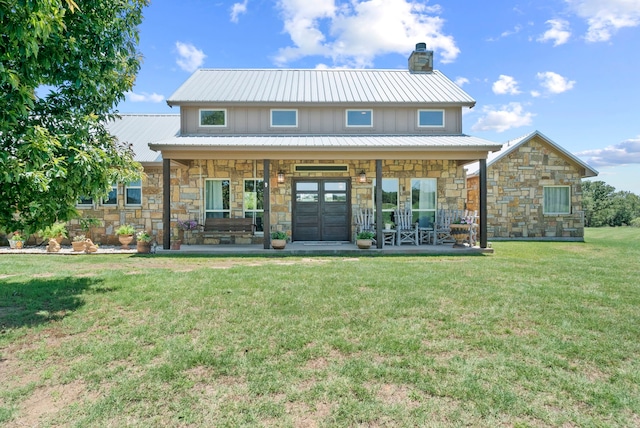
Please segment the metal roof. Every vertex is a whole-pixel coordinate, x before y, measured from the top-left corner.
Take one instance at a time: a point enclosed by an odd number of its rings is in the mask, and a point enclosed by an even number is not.
[[[148,145],[151,142],[177,136],[180,132],[180,114],[120,114],[121,118],[107,123],[106,126],[110,133],[116,137],[120,142],[131,144],[135,155],[135,160],[142,163],[154,163],[163,161],[160,153],[151,150]]]
[[[482,150],[497,150],[501,145],[483,139],[466,135],[444,135],[440,136],[422,135],[248,135],[244,136],[190,135],[188,136],[179,136],[154,142],[149,145],[155,150],[162,150],[168,148],[208,148],[241,149],[253,148],[260,149],[289,149],[294,150],[317,149],[335,150],[344,149],[406,149],[445,150],[467,149]]]
[[[550,146],[562,154],[566,158],[583,168],[585,172],[583,177],[593,177],[598,175],[598,171],[594,169],[574,155],[563,148],[540,132],[536,130],[532,132],[503,144],[500,150],[490,153],[487,158],[487,167],[488,167],[514,151],[522,145],[528,142],[537,136]],[[473,176],[479,174],[479,164],[475,162],[466,166],[468,176]]]
[[[193,73],[167,101],[170,106],[186,103],[342,103],[412,103],[416,104],[431,103],[446,105],[475,106],[475,100],[438,70],[428,73],[412,73],[406,70],[393,70],[351,69],[347,70],[285,69],[200,69]]]

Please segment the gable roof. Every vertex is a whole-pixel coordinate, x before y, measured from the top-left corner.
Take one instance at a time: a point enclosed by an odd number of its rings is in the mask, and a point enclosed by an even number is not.
[[[497,162],[506,156],[515,151],[521,146],[527,143],[536,137],[540,139],[546,144],[560,153],[566,159],[583,169],[583,178],[598,176],[598,171],[594,169],[574,155],[569,152],[537,130],[534,131],[519,138],[506,142],[500,150],[489,154],[487,158],[487,167]],[[475,162],[466,166],[468,177],[478,175],[479,171],[479,164]]]
[[[240,103],[361,103],[373,104],[380,103],[401,103],[451,105],[473,107],[476,101],[438,70],[428,73],[412,73],[407,70],[391,70],[355,69],[343,70],[291,69],[200,69],[193,73],[167,101],[168,106],[192,103],[208,104],[223,103],[227,104]]]
[[[135,160],[142,163],[158,163],[162,161],[162,157],[160,153],[153,151],[149,148],[148,144],[155,141],[177,136],[180,132],[180,114],[121,114],[119,119],[108,122],[106,126],[110,133],[116,137],[120,142],[130,144],[135,154]]]

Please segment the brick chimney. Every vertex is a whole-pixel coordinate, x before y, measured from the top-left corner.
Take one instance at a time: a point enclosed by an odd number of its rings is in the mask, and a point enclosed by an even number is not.
[[[415,73],[429,73],[433,71],[433,51],[429,51],[426,47],[426,43],[417,43],[415,49],[409,58],[408,63],[408,67],[410,72]]]

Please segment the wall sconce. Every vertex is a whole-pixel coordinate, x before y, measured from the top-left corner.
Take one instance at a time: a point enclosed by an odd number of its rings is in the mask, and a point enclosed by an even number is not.
[[[366,183],[367,180],[365,171],[363,169],[359,174],[359,182],[362,183]]]
[[[277,182],[281,184],[285,182],[285,173],[283,170],[279,170],[277,174]]]

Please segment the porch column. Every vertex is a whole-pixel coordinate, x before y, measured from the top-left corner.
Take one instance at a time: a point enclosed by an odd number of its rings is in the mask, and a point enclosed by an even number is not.
[[[170,224],[171,220],[171,200],[170,177],[170,159],[163,159],[163,250],[170,250],[171,228]]]
[[[382,196],[382,160],[376,160],[376,186],[375,190],[376,194],[375,200],[376,200],[375,206],[376,220],[376,246],[379,250],[383,248],[383,231]]]
[[[270,243],[271,240],[270,235],[270,179],[269,181],[270,173],[270,159],[264,159],[263,162],[264,177],[263,178],[264,187],[263,198],[263,207],[264,211],[263,215],[264,245],[264,249],[269,249],[271,244]]]
[[[487,205],[487,166],[486,159],[479,159],[479,205],[480,227],[480,248],[487,248],[487,216],[488,212]]]

